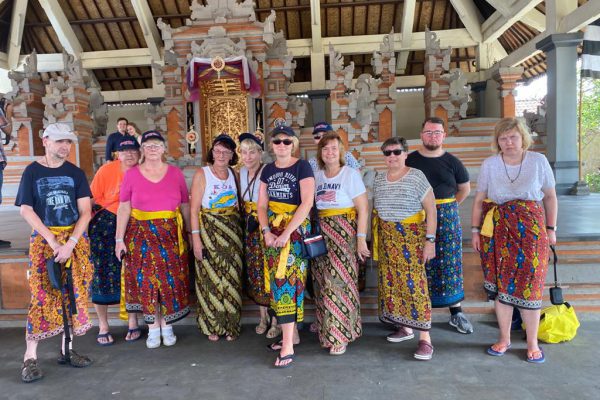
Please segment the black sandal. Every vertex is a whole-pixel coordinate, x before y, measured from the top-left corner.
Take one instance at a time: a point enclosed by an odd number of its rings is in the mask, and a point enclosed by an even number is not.
[[[266,346],[268,350],[275,352],[279,352],[281,349],[283,345],[283,340],[281,340],[272,343]]]
[[[86,356],[80,355],[74,350],[69,351],[70,356],[70,360],[67,360],[64,354],[60,353],[57,360],[58,364],[65,365],[71,365],[72,367],[81,368],[89,366],[92,362],[92,360]]]
[[[21,376],[23,383],[30,383],[43,378],[43,374],[37,363],[37,359],[30,358],[24,361],[22,368]]]

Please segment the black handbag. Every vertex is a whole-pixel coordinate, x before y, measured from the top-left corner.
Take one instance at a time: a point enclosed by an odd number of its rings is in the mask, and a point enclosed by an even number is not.
[[[302,238],[304,258],[311,260],[322,256],[327,254],[327,249],[325,240],[321,233],[320,225],[317,218],[311,218],[311,227],[312,232],[307,234],[306,233],[302,234]],[[316,209],[314,206],[311,210],[312,215]]]
[[[553,305],[560,305],[565,303],[563,297],[562,288],[558,285],[557,274],[557,263],[558,259],[554,245],[550,245],[553,255],[554,280],[554,287],[550,288],[549,292],[550,294],[550,300]]]

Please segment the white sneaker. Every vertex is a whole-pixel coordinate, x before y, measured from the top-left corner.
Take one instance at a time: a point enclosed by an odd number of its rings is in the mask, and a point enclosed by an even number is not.
[[[152,349],[160,347],[161,342],[161,338],[160,335],[151,335],[153,336],[148,335],[148,337],[146,341],[146,344],[147,348]]]
[[[165,346],[172,346],[176,344],[177,338],[174,334],[172,328],[171,329],[167,329],[162,331],[162,341]]]

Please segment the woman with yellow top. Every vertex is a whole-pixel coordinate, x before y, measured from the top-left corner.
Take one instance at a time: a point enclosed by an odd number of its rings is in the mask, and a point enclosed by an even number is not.
[[[326,257],[318,257],[312,265],[314,284],[317,326],[319,327],[319,339],[322,347],[329,348],[330,355],[340,355],[345,353],[347,344],[357,339],[362,333],[358,284],[358,269],[357,254],[362,261],[370,255],[366,242],[368,203],[366,189],[359,172],[345,165],[345,153],[342,141],[336,132],[325,133],[319,142],[317,153],[318,170],[315,175],[316,195],[316,203],[321,231],[326,241],[328,253]]]
[[[126,308],[127,312],[142,312],[145,322],[149,324],[149,331],[146,343],[148,348],[158,348],[162,342],[165,346],[175,345],[176,339],[171,324],[185,317],[189,312],[189,272],[183,222],[189,227],[189,195],[183,174],[179,168],[168,165],[165,161],[165,140],[158,131],[147,131],[142,136],[141,144],[142,154],[139,166],[129,169],[125,174],[120,192],[120,203],[117,213],[117,223],[115,252],[119,261],[124,251],[126,267],[124,276]]]
[[[387,172],[378,174],[374,183],[374,209],[377,214],[374,218],[374,255],[379,260],[379,316],[381,321],[394,325],[397,331],[390,335],[398,342],[414,338],[413,329],[420,330],[420,339],[414,357],[420,360],[430,360],[434,354],[429,333],[431,326],[431,304],[425,267],[425,263],[435,257],[436,208],[434,195],[426,177],[421,171],[405,165],[408,147],[404,138],[394,137],[385,141],[381,147],[387,168]]]
[[[292,156],[300,144],[292,128],[285,126],[278,126],[272,131],[270,145],[276,158],[274,162],[265,166],[261,174],[258,204],[258,218],[266,246],[265,255],[269,275],[265,282],[271,292],[271,307],[283,332],[282,342],[273,343],[269,348],[280,352],[274,364],[277,369],[291,366],[294,359],[293,345],[299,343],[296,324],[303,321],[304,313],[304,292],[308,263],[302,253],[301,234],[310,231],[309,213],[313,205],[314,197],[314,177],[309,163]]]
[[[245,221],[243,225],[245,229],[245,242],[244,255],[246,262],[246,277],[247,281],[246,290],[249,297],[259,306],[260,316],[260,322],[255,328],[256,333],[261,335],[267,333],[267,338],[274,338],[280,335],[281,331],[277,324],[276,318],[268,316],[268,309],[270,302],[270,294],[265,288],[264,256],[262,236],[258,224],[256,204],[258,200],[260,183],[260,174],[264,166],[261,161],[263,153],[263,143],[261,138],[250,133],[244,133],[239,136],[241,158],[243,165],[240,170],[240,188],[245,207]]]
[[[243,233],[241,228],[237,181],[235,174],[230,166],[237,164],[236,144],[230,136],[222,134],[215,138],[207,156],[208,165],[198,170],[193,179],[191,191],[191,221],[193,249],[196,260],[196,279],[195,286],[199,305],[197,321],[200,330],[211,341],[217,341],[221,335],[228,341],[236,340],[241,330],[241,310]]]

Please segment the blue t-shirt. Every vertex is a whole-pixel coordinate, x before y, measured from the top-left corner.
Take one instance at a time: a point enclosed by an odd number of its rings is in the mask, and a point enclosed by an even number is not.
[[[31,206],[45,226],[69,226],[75,224],[79,218],[77,199],[92,196],[84,171],[67,161],[57,168],[49,168],[37,162],[32,163],[26,167],[22,176],[15,203],[16,206],[26,205]]]
[[[261,173],[260,180],[267,184],[267,192],[269,197],[269,201],[279,202],[288,204],[299,205],[301,202],[300,187],[299,182],[304,179],[314,177],[310,164],[304,160],[299,160],[291,166],[286,168],[277,168],[274,163],[266,165]]]

